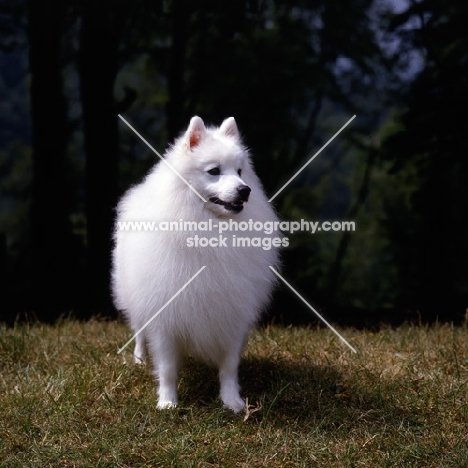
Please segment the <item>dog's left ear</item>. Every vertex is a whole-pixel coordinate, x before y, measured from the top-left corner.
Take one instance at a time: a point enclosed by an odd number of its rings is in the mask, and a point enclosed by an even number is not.
[[[238,138],[240,137],[239,131],[236,123],[234,117],[230,117],[226,119],[225,119],[221,125],[219,129],[220,132],[227,136]]]

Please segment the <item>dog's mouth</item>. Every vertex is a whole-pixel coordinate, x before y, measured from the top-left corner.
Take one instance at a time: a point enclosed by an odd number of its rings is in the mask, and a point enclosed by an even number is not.
[[[227,210],[236,213],[238,213],[243,210],[243,201],[227,202],[224,201],[216,197],[209,198],[212,203],[217,204],[222,206]]]

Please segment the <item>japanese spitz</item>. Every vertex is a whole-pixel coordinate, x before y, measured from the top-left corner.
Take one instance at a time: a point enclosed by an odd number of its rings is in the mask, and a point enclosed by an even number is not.
[[[135,339],[134,360],[140,363],[149,352],[159,386],[158,408],[174,407],[178,402],[177,389],[178,370],[184,356],[191,355],[219,368],[220,397],[225,407],[239,413],[246,405],[239,393],[238,364],[250,330],[269,301],[276,276],[268,266],[277,267],[280,233],[261,231],[262,223],[278,221],[274,211],[265,196],[261,184],[254,171],[248,152],[242,143],[234,117],[226,119],[220,127],[206,127],[198,116],[191,119],[188,129],[167,151],[164,159],[155,166],[141,183],[128,190],[118,205],[113,256],[113,294],[116,307],[127,317],[134,333],[140,332]],[[206,267],[186,287],[181,289],[202,267]]]

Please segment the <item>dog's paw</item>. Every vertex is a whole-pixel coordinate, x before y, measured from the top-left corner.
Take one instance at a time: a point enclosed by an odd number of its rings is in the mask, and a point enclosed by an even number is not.
[[[244,400],[242,398],[238,397],[234,397],[227,400],[223,400],[223,408],[231,409],[234,413],[238,413],[246,409],[246,404]]]
[[[141,365],[145,364],[145,357],[134,354],[134,363],[137,364]]]
[[[157,404],[157,408],[161,410],[166,409],[171,409],[176,407],[177,405],[177,401],[167,400],[159,400]]]

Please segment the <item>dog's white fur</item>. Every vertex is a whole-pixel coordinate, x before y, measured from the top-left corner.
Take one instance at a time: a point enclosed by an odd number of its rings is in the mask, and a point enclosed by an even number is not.
[[[138,232],[116,230],[113,257],[113,293],[116,307],[124,312],[135,333],[203,266],[207,266],[202,273],[163,310],[136,338],[134,356],[136,363],[144,360],[146,345],[153,361],[155,374],[159,381],[159,409],[177,405],[177,381],[179,366],[184,355],[190,354],[219,368],[220,396],[225,406],[237,413],[246,406],[239,394],[237,371],[242,351],[251,328],[268,302],[275,279],[269,266],[278,266],[278,253],[276,247],[266,250],[260,247],[231,247],[232,235],[256,237],[266,235],[258,232],[228,232],[227,247],[187,247],[187,238],[195,235],[219,238],[218,232],[202,231],[196,232],[172,231]],[[165,159],[178,172],[206,199],[206,204],[162,161],[157,164],[142,183],[131,188],[119,202],[117,221],[214,221],[233,219],[238,222],[251,220],[264,222],[278,220],[264,194],[259,180],[254,172],[248,152],[242,144],[234,117],[226,119],[219,128],[206,128],[200,117],[193,117],[187,130],[166,153]],[[238,188],[246,185],[252,190],[247,202],[239,202]],[[234,212],[227,206],[215,203],[212,199],[219,199],[228,204],[236,203]]]

